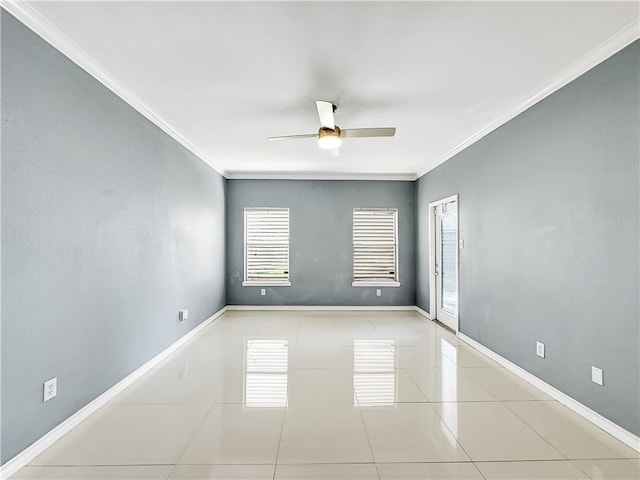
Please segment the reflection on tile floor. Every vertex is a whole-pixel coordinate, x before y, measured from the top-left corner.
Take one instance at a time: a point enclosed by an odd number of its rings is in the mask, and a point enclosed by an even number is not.
[[[15,479],[415,479],[427,478],[452,479],[640,479],[640,462],[638,454],[465,344],[448,331],[412,312],[228,312],[15,475]]]

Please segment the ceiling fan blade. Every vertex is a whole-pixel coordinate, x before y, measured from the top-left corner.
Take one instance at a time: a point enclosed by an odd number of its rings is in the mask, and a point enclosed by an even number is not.
[[[317,133],[312,133],[314,134],[305,134],[293,135],[281,136],[267,137],[267,140],[273,141],[276,140],[288,139],[305,138],[317,138]]]
[[[334,117],[333,112],[333,105],[331,102],[321,101],[316,101],[316,104],[320,121],[321,126],[332,130],[335,129]]]
[[[347,129],[342,129],[340,133],[342,138],[365,137],[390,137],[395,135],[396,131],[396,127],[386,127],[384,128],[369,128]]]
[[[331,157],[335,157],[339,156],[340,152],[339,148],[336,148],[329,150],[329,154]]]

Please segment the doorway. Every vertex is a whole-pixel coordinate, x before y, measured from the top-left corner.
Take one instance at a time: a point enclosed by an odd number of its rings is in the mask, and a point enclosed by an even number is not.
[[[430,226],[429,264],[430,280],[430,313],[432,317],[458,333],[459,288],[458,235],[458,195],[452,196],[429,204]]]

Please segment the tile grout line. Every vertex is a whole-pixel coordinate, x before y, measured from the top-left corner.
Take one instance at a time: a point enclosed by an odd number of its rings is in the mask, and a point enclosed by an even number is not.
[[[430,404],[429,405],[429,406],[440,420],[440,421],[450,434],[456,441],[456,442],[460,447],[467,457],[473,464],[473,460],[472,458],[463,446],[461,442],[459,440],[456,435],[455,436],[449,427],[442,418],[438,411]]]
[[[486,463],[506,463],[529,462],[568,462],[583,474],[590,476],[574,463],[577,461],[590,460],[605,460],[632,461],[637,457],[631,458],[570,458],[562,452],[552,443],[539,433],[519,416],[516,411],[512,410],[506,403],[527,402],[542,402],[561,404],[556,400],[551,399],[517,400],[484,400],[476,401],[472,400],[463,402],[453,401],[431,402],[427,396],[417,384],[414,378],[406,370],[404,366],[395,370],[404,370],[408,377],[427,400],[427,401],[419,401],[405,402],[397,401],[398,404],[428,404],[445,427],[450,433],[469,460],[465,461],[435,462],[380,462],[380,464],[393,464],[414,463],[418,464],[425,463],[429,464],[448,463],[472,463],[482,478],[486,478],[477,466]],[[452,433],[440,414],[433,406],[433,404],[450,403],[466,403],[477,404],[485,402],[496,403],[501,405],[524,425],[535,432],[544,442],[551,446],[553,450],[557,451],[563,458],[550,459],[538,459],[492,460],[480,460],[476,461],[472,460],[470,456],[456,437]],[[88,467],[145,466],[169,466],[173,467],[169,471],[169,478],[174,474],[178,465],[181,465],[180,460],[193,442],[195,436],[199,431],[212,410],[217,405],[223,405],[215,398],[204,415],[202,422],[194,427],[193,434],[187,442],[185,447],[175,463],[161,464],[140,464],[118,465],[109,464],[107,465],[84,465]],[[380,479],[380,474],[373,450],[372,443],[365,420],[363,409],[357,396],[354,392],[363,427],[366,435],[378,479]],[[281,449],[286,413],[283,413],[280,433],[272,478],[275,480],[278,471],[279,461],[279,453]],[[342,464],[346,465],[351,464],[369,464],[369,462],[337,462],[334,464]],[[51,465],[50,467],[79,467],[79,465]],[[207,328],[191,339],[190,342],[197,338],[208,330]],[[159,405],[155,403],[134,403],[134,405]],[[268,331],[262,333],[266,335],[277,335],[278,332],[272,333]],[[193,465],[218,465],[217,463],[195,464]],[[317,348],[332,348],[326,345],[318,345]],[[241,466],[245,464],[232,463],[227,465]],[[288,402],[289,398],[287,395],[287,407],[284,411],[289,411],[289,407]],[[196,404],[205,405],[211,402],[197,402]],[[203,347],[201,348],[221,348],[217,346]],[[47,465],[36,465],[32,467],[47,467]],[[456,367],[456,370],[473,367]],[[313,463],[302,463],[298,465],[312,465]],[[230,402],[230,404],[241,404],[241,402]],[[189,403],[180,403],[183,405],[193,405]],[[397,332],[394,334],[389,334],[389,337],[400,333]],[[296,347],[298,341],[299,333],[296,339]],[[317,465],[328,465],[321,462]],[[477,383],[474,379],[470,379],[473,383]],[[301,327],[298,323],[298,333]],[[176,403],[168,403],[173,406]],[[415,330],[413,334],[419,333]],[[287,373],[292,370],[288,368]],[[500,364],[497,367],[503,368]],[[376,334],[381,337],[376,330]],[[129,405],[125,403],[119,405]],[[368,320],[371,325],[373,324]]]
[[[279,462],[278,463],[282,439],[286,417],[286,413],[289,409],[288,400],[289,391],[287,389],[287,406],[282,415],[282,421],[276,454],[274,462],[274,468],[273,475],[272,479],[275,480],[277,474]],[[287,373],[288,375],[288,368]],[[288,389],[288,384],[287,387]]]
[[[519,416],[516,412],[511,409],[506,405],[506,401],[499,403],[502,405],[517,418],[520,422],[526,426],[531,430],[550,446],[555,450],[567,460],[570,459],[562,452],[558,448],[542,435],[538,431],[532,427]],[[559,402],[552,400],[553,401],[559,404]]]
[[[194,428],[191,436],[187,442],[184,448],[178,457],[168,477],[166,478],[170,478],[173,474],[178,465],[180,465],[180,460],[184,455],[187,450],[190,446],[195,436],[199,431],[202,426],[211,412],[213,408],[217,403],[215,399],[203,417],[202,422]]]
[[[396,363],[395,347],[392,348],[390,344],[389,345],[389,340],[384,338],[377,330],[373,324],[370,320],[368,320],[369,324],[373,327],[374,332],[378,338],[376,339],[366,339],[369,340],[381,341],[384,345],[386,350],[394,355],[394,377],[398,369]],[[378,477],[380,477],[379,473],[373,452],[371,443],[364,419],[361,406],[360,401],[356,392],[354,388],[354,397],[358,404],[358,408],[360,413],[367,438],[370,448],[372,456]],[[353,366],[354,364],[353,373],[355,377],[355,343],[354,345],[354,357]]]
[[[181,459],[191,444],[193,439],[200,429],[204,423],[214,407],[217,403],[217,399],[214,399],[209,408],[204,415],[201,423],[194,428],[191,436],[187,442],[184,448],[180,454],[177,458],[176,462],[168,475],[167,479],[170,479],[179,464]],[[190,339],[190,343],[205,333],[211,326],[210,324],[209,326]],[[224,314],[220,317],[224,318]],[[211,348],[209,347],[202,347],[205,348]]]
[[[627,458],[599,458],[595,459],[591,458],[573,459],[568,458],[560,459],[526,459],[504,460],[481,460],[473,461],[473,463],[513,463],[534,462],[545,463],[556,462],[558,463],[563,462],[584,461],[609,461],[613,460],[618,461],[634,460]]]
[[[363,411],[360,405],[359,399],[357,399],[357,394],[356,398],[358,402],[358,408],[367,440],[370,449],[371,455],[378,479],[379,480],[381,479],[377,461],[374,453],[371,440],[366,424],[364,417]]]
[[[477,466],[475,461],[472,460],[472,464],[476,470],[480,475],[483,478],[481,479],[487,480],[487,478],[482,472],[478,466]]]
[[[554,450],[564,457],[564,459],[560,459],[546,460],[542,459],[532,460],[513,460],[516,461],[538,461],[542,462],[547,461],[568,461],[573,464],[572,460],[559,450],[560,449],[539,433],[519,416],[516,412],[511,409],[505,404],[508,402],[526,402],[535,401],[554,402],[560,404],[557,400],[551,398],[548,400],[543,399],[527,400],[499,400],[497,399],[494,401],[502,405],[510,412],[523,424],[537,435]],[[471,349],[467,344],[462,346],[471,351]],[[462,368],[471,368],[469,367],[456,367],[457,369]],[[482,357],[486,357],[487,356],[480,352]],[[463,403],[477,403],[473,401]],[[481,385],[474,381],[478,386],[482,387]],[[498,368],[502,365],[497,364]],[[435,402],[438,403],[446,403],[444,402]],[[483,387],[482,390],[486,390]],[[486,392],[492,396],[489,392]],[[581,471],[578,467],[576,467]]]

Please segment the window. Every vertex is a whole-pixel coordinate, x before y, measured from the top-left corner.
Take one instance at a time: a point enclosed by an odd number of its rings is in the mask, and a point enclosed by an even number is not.
[[[353,213],[353,245],[354,273],[353,286],[399,286],[397,271],[397,209],[378,209],[354,208]]]
[[[289,286],[289,208],[245,208],[245,279],[242,285],[249,286]]]

